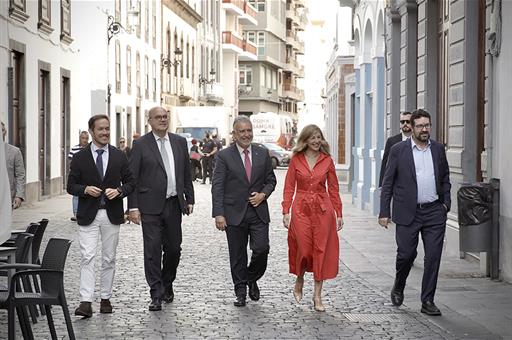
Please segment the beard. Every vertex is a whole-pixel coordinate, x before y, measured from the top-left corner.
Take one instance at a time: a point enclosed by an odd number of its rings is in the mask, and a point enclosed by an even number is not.
[[[423,132],[415,134],[415,138],[420,141],[422,142],[426,142],[428,141],[430,136],[428,132]]]
[[[407,126],[403,126],[405,127],[402,127],[402,132],[405,134],[407,134],[411,132],[413,130],[409,127]]]

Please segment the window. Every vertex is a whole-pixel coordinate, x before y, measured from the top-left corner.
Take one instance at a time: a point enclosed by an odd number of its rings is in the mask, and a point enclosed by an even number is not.
[[[180,77],[183,78],[184,74],[184,64],[183,60],[185,51],[184,50],[184,44],[183,37],[181,37],[180,46],[182,47],[180,48],[182,52],[182,60],[179,65],[180,65]]]
[[[196,82],[195,81],[194,78],[195,80],[195,48],[196,47],[192,46],[191,59],[192,57],[192,65],[191,72],[192,78],[192,83]]]
[[[174,51],[179,47],[178,42],[178,36],[176,31],[175,29],[174,36]],[[178,75],[178,65],[176,64],[174,64],[174,76],[177,77]],[[174,56],[175,57],[176,57],[175,53]]]
[[[440,19],[438,29],[438,47],[439,51],[438,58],[438,97],[437,120],[437,139],[438,141],[447,145],[448,141],[448,117],[447,113],[449,109],[449,61],[449,43],[450,2],[439,1],[439,9]]]
[[[61,0],[61,33],[60,37],[62,42],[69,44],[74,40],[71,37],[71,6],[70,1],[72,0]]]
[[[256,33],[259,35],[258,36],[257,43],[258,52],[258,56],[262,56],[265,55],[265,32],[261,31]]]
[[[156,48],[156,37],[157,25],[156,20],[157,22],[156,11],[156,1],[154,0],[152,2],[152,42],[153,48]]]
[[[137,93],[137,97],[141,98],[141,84],[140,65],[140,55],[138,51],[136,54],[136,81]]]
[[[185,52],[186,54],[186,77],[189,78],[190,78],[189,68],[190,64],[189,65],[190,54],[189,56],[190,46],[188,41],[187,43]]]
[[[252,83],[252,66],[250,65],[240,65],[239,68],[240,81],[240,85],[251,85]]]
[[[141,0],[137,0],[137,2],[136,9],[137,9],[139,14],[138,16],[139,22],[137,26],[136,24],[136,34],[137,38],[140,38],[141,34],[142,18],[142,11],[141,13],[142,7]]]
[[[120,47],[120,43],[117,39],[115,45],[115,79],[116,93],[120,93],[121,91],[121,64]]]
[[[264,12],[265,10],[265,0],[249,0],[249,4],[253,6],[255,8],[260,12]]]
[[[149,85],[150,87],[149,78],[149,60],[147,56],[145,56],[144,62],[145,80],[145,98],[148,99],[149,99]]]
[[[148,43],[149,43],[149,32],[150,14],[150,10],[149,5],[150,7],[150,3],[149,1],[145,1],[145,42]]]
[[[51,1],[49,0],[39,0],[39,14],[38,29],[43,32],[47,34],[49,34],[53,32],[53,28],[51,26]]]
[[[121,14],[121,0],[115,0],[115,15],[114,17],[116,22],[120,22]]]
[[[157,83],[157,81],[156,76],[157,78],[156,71],[156,61],[153,61],[152,64],[152,87],[153,101],[156,101]]]
[[[130,94],[131,94],[131,50],[130,46],[127,46],[126,53],[126,62],[127,80],[127,93]]]
[[[9,13],[10,17],[15,19],[23,23],[24,22],[29,18],[29,16],[26,12],[26,0],[10,0],[9,11]]]
[[[253,43],[256,44],[256,32],[254,31],[248,31],[247,34],[247,40],[248,40]]]

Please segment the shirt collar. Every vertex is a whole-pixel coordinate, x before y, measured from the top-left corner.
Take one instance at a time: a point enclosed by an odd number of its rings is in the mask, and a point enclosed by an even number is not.
[[[106,152],[108,152],[108,144],[100,148],[93,142],[91,142],[91,149],[94,153],[95,152],[99,149],[101,149],[105,151]]]
[[[167,141],[169,141],[169,136],[167,132],[164,137],[160,137],[153,132],[153,135],[156,141],[158,142],[160,138],[164,138]]]
[[[423,148],[423,150],[419,148],[412,137],[413,136],[409,137],[411,141],[411,147],[412,149],[416,148],[418,150],[422,151],[427,149],[431,146],[431,142],[429,138],[427,146],[424,150]]]
[[[235,143],[236,146],[238,150],[239,154],[243,154],[244,150],[244,149],[237,144]],[[247,149],[249,152],[250,155],[252,152],[252,145],[248,145],[250,146]]]

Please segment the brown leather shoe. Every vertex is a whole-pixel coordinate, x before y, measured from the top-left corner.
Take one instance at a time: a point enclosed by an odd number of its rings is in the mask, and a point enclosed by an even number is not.
[[[112,309],[113,309],[109,299],[101,299],[100,306],[100,313],[112,313]]]
[[[84,317],[85,318],[90,318],[92,315],[92,309],[91,302],[88,302],[82,301],[79,306],[75,311],[75,315]]]

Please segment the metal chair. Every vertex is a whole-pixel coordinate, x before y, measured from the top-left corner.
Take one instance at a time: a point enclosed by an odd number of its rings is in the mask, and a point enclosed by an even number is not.
[[[62,308],[68,332],[69,338],[74,340],[75,337],[69,312],[65,296],[63,279],[64,277],[64,267],[71,241],[66,239],[51,238],[48,243],[40,265],[34,264],[12,264],[0,266],[0,269],[8,269],[13,268],[19,270],[23,270],[14,274],[9,288],[9,292],[0,292],[0,309],[8,309],[8,339],[14,339],[15,335],[15,319],[14,312],[15,308],[32,305],[44,305],[52,339],[57,339],[55,328],[50,306],[59,304]],[[17,285],[18,277],[38,275],[41,282],[41,292],[37,293],[17,292]],[[17,316],[20,317],[19,311]]]

